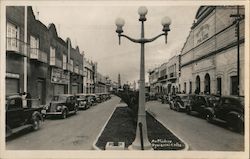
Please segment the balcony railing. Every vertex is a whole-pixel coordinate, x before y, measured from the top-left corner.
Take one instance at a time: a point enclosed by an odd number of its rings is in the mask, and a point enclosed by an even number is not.
[[[78,67],[74,67],[74,73],[79,74],[79,68]]]
[[[63,70],[67,70],[67,62],[63,62]]]
[[[176,73],[177,72],[173,72],[169,74],[169,78],[172,79],[177,78]]]
[[[54,66],[57,67],[62,68],[62,61],[54,57],[50,57],[50,66]]]
[[[16,38],[7,37],[6,40],[6,50],[10,52],[11,52],[24,56],[28,57],[29,55],[29,45],[22,41]]]
[[[42,51],[37,48],[30,48],[30,59],[32,59],[45,63],[47,63],[47,53],[46,53]]]
[[[168,75],[164,75],[160,77],[159,76],[158,81],[165,80],[168,78]]]
[[[79,74],[83,76],[83,70],[79,70]]]
[[[57,67],[61,68],[62,66],[62,61],[58,59],[56,59],[56,67]]]
[[[67,64],[67,70],[73,72],[73,68],[72,64],[68,63]]]

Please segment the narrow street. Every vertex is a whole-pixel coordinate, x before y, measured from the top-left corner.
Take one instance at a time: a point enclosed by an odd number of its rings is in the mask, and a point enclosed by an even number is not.
[[[9,150],[92,150],[92,145],[97,136],[100,132],[103,126],[108,119],[117,104],[118,104],[120,100],[117,96],[113,96],[110,100],[106,101],[95,106],[90,107],[89,109],[77,112],[77,115],[73,115],[63,120],[58,118],[46,119],[39,130],[35,132],[23,133],[12,139],[6,142],[6,149]]]
[[[209,123],[205,120],[198,117],[194,115],[188,115],[184,112],[177,112],[170,109],[168,104],[162,104],[157,101],[151,101],[147,103],[147,109],[155,114],[155,117],[161,120],[167,128],[168,128],[185,141],[190,146],[190,150],[215,151],[244,151],[244,135],[232,131],[228,129],[225,125],[221,124],[213,124]]]

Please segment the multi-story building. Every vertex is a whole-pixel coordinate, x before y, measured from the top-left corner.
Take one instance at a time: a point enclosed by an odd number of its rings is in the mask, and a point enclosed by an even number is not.
[[[96,77],[97,63],[95,63],[91,61],[87,60],[89,59],[84,58],[84,76],[85,74],[84,83],[84,91],[82,92],[87,93],[95,93],[95,83]]]
[[[237,6],[201,6],[198,10],[193,25],[181,52],[181,76],[180,80],[181,90],[187,92],[192,93],[196,92],[209,94],[238,95],[237,64],[237,60],[240,62],[240,77],[239,94],[244,96],[244,45],[245,47],[244,38],[244,29],[245,23],[244,19],[239,22],[240,34],[240,38],[237,42],[236,29],[236,25],[234,22],[234,18],[229,16],[237,13]],[[237,58],[237,45],[239,41],[239,45],[240,59]],[[239,11],[240,14],[244,14],[244,8],[240,6]]]
[[[175,93],[179,91],[179,62],[180,56],[178,55],[179,56],[175,56],[169,59],[168,62],[164,63],[160,66],[154,69],[149,71],[149,78],[150,92],[159,93],[161,94],[162,93],[166,94],[171,93]]]
[[[110,87],[110,82],[107,76],[104,76],[98,72],[97,73],[97,74],[95,86],[95,93],[106,93],[110,91],[109,88],[110,90],[109,85]]]
[[[6,94],[27,92],[31,94],[32,98],[39,99],[37,104],[44,104],[51,100],[53,95],[61,93],[73,93],[82,92],[83,82],[83,56],[79,51],[78,47],[75,49],[71,46],[69,37],[65,42],[58,35],[54,24],[50,24],[48,28],[45,25],[35,18],[33,11],[31,7],[27,7],[27,16],[25,16],[25,7],[17,6],[8,6],[6,9],[6,73]],[[27,27],[27,33],[25,33],[25,24]],[[28,82],[24,82],[26,78]]]

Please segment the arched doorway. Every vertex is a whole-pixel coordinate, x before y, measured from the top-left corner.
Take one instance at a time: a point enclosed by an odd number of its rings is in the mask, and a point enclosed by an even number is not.
[[[198,75],[196,78],[196,86],[195,93],[198,94],[200,93],[200,77]]]
[[[206,94],[210,94],[210,75],[207,73],[205,76],[205,80],[204,87],[205,85],[204,93]]]

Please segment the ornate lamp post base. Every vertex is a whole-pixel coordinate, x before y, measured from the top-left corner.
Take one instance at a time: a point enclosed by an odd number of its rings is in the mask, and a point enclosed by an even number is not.
[[[134,141],[128,148],[128,150],[141,150],[141,146],[140,141]],[[144,150],[154,150],[151,145],[151,143],[147,142],[149,143],[145,143],[144,148]]]

